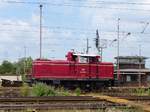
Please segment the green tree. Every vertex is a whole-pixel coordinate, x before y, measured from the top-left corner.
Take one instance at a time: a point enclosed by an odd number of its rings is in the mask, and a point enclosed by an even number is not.
[[[21,74],[25,74],[30,73],[32,66],[32,61],[33,61],[31,57],[27,57],[29,58],[23,58],[19,59],[19,60],[16,64],[16,66]]]
[[[6,60],[5,59],[2,63],[2,65],[0,67],[0,73],[3,74],[13,74],[14,67],[12,63]]]
[[[29,58],[23,58],[19,59],[19,60],[16,64],[16,66],[17,70],[16,68],[17,74],[18,74],[22,75],[22,79],[25,80],[26,79],[26,75],[30,74],[31,73],[32,65],[32,61],[33,61],[31,57],[27,57]]]
[[[10,61],[4,60],[0,66],[0,74],[5,75],[7,74],[12,75],[10,74],[15,75],[23,75],[21,76],[26,77],[24,76],[31,73],[32,65],[32,61],[33,61],[31,57],[26,57],[28,58],[22,58],[17,61],[18,62],[11,63]]]
[[[30,57],[26,58],[26,62],[25,60],[26,64],[26,73],[30,73],[31,72],[33,59]]]

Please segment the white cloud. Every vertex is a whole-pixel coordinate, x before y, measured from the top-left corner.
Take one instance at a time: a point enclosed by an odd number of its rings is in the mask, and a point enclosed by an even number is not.
[[[142,28],[140,21],[149,21],[149,12],[136,11],[124,10],[119,10],[107,9],[112,8],[118,7],[123,8],[136,8],[141,9],[150,10],[149,5],[144,5],[140,6],[136,5],[114,5],[116,4],[110,5],[97,5],[96,2],[98,0],[86,0],[81,3],[83,4],[93,6],[106,7],[104,8],[93,8],[71,7],[58,7],[50,6],[50,8],[46,7],[46,10],[44,11],[44,19],[47,15],[50,18],[49,21],[43,20],[43,25],[50,25],[46,22],[52,21],[49,14],[45,13],[48,10],[57,10],[53,11],[59,14],[62,13],[62,15],[57,17],[64,17],[63,19],[59,18],[52,24],[53,22],[50,23],[55,26],[57,21],[65,20],[67,17],[65,16],[74,16],[78,19],[77,15],[80,15],[79,18],[80,19],[78,24],[80,28],[90,29],[96,29],[98,28],[100,33],[100,37],[105,39],[112,40],[117,37],[117,32],[110,33],[106,31],[117,31],[117,18],[119,17],[121,18],[120,23],[120,31],[131,32],[131,36],[126,38],[122,42],[121,38],[121,51],[120,55],[133,55],[137,54],[138,50],[137,49],[138,45],[137,41],[142,40],[150,40],[150,39],[143,38],[145,35],[132,34],[132,32],[141,32]],[[39,12],[35,12],[27,19],[22,20],[16,16],[17,19],[5,18],[0,19],[0,31],[5,29],[11,31],[1,31],[0,36],[0,54],[6,51],[8,51],[8,53],[11,57],[9,58],[13,58],[19,55],[23,56],[24,53],[23,46],[27,45],[28,49],[28,53],[34,57],[38,57],[39,53]],[[56,33],[53,28],[51,29],[44,27],[43,30],[43,55],[48,58],[53,56],[64,57],[67,51],[73,48],[79,51],[83,51],[86,46],[86,41],[82,39],[90,38],[90,47],[91,45],[93,48],[89,50],[94,53],[94,41],[95,35],[82,34],[75,34],[70,30],[66,30],[61,32],[61,29],[56,29]],[[108,46],[108,48],[104,50],[104,57],[106,61],[112,60],[116,55],[116,49],[114,44],[114,47]],[[3,10],[9,4],[0,3],[0,9]],[[68,20],[74,22],[76,18],[73,19],[62,21],[62,25],[68,24]],[[150,55],[147,50],[143,50],[143,54]],[[150,27],[146,28],[146,32],[150,32]],[[149,48],[150,46],[145,43],[145,47]],[[148,2],[150,0],[143,0],[142,2]],[[135,2],[141,2],[140,0],[135,0]],[[120,37],[123,38],[125,34],[123,36],[121,33]],[[7,49],[11,47],[11,52]],[[66,0],[65,2],[70,2],[70,0]],[[125,0],[128,2],[132,2],[133,1]],[[64,56],[60,56],[60,51],[61,53]],[[80,33],[80,30],[75,31]],[[111,1],[118,1],[114,0],[108,0]],[[69,26],[74,27],[72,24]],[[14,25],[8,25],[12,23]],[[60,2],[59,0],[55,2]],[[51,16],[53,19],[53,14]],[[6,24],[2,26],[1,24]],[[0,58],[3,56],[1,54]],[[17,14],[17,10],[16,12],[15,14]],[[93,34],[95,31],[93,30]],[[55,51],[56,52],[50,52]]]
[[[120,18],[121,18],[120,23],[120,31],[129,32],[131,32],[131,36],[129,36],[122,41],[122,39],[121,38],[120,51],[120,55],[137,55],[138,53],[137,46],[138,48],[139,42],[137,41],[150,40],[150,39],[146,38],[148,39],[143,39],[144,36],[146,36],[139,33],[143,30],[143,26],[140,22],[142,21],[149,22],[149,16],[148,12],[132,10],[120,10],[108,9],[111,8],[120,8],[135,9],[139,9],[150,10],[150,9],[149,5],[118,5],[112,4],[114,5],[107,4],[102,6],[107,8],[80,8],[80,14],[82,18],[81,19],[87,23],[87,26],[93,28],[97,29],[98,28],[101,35],[101,38],[110,39],[110,40],[116,38],[117,38],[117,32],[115,32],[112,34],[109,32],[106,31],[117,31],[117,19]],[[108,47],[108,48],[104,50],[104,57],[108,62],[109,58],[111,61],[116,55],[116,48],[114,48]],[[149,0],[145,0],[141,1],[142,0],[136,0],[135,2],[150,3]],[[143,56],[145,53],[145,55],[149,54],[150,55],[147,51],[143,49]],[[94,1],[96,1],[97,0],[93,0],[91,4],[89,5],[93,6],[95,5]],[[120,37],[123,38],[125,37],[125,33],[124,35],[120,34]],[[150,30],[149,26],[146,30],[146,32],[149,32]],[[84,2],[86,4],[92,0],[88,0]],[[125,0],[127,1],[121,1],[124,2],[132,2],[134,1]],[[149,45],[145,43],[144,46],[150,47]],[[101,7],[101,5],[97,5],[100,7]],[[113,1],[113,0],[109,0],[109,1]],[[116,2],[119,2],[115,0],[114,0]],[[133,31],[133,35],[132,33]]]

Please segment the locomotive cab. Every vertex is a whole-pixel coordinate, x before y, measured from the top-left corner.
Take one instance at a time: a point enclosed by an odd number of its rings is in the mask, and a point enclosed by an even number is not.
[[[67,56],[67,60],[69,61],[73,61],[79,63],[96,63],[100,62],[100,56],[96,55],[84,54],[77,54],[70,52],[69,52]]]
[[[78,63],[96,63],[100,62],[98,57],[97,56],[85,55],[84,55],[80,54],[82,55],[78,55],[76,56],[77,55],[73,55],[77,57]]]

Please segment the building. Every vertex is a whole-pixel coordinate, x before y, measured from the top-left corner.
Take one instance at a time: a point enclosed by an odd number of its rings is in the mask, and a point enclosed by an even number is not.
[[[148,59],[147,57],[139,56],[118,56],[120,57],[115,57],[117,63],[118,60],[119,62],[119,66],[120,70],[119,71],[120,79],[120,83],[124,86],[130,85],[131,86],[148,86],[150,81],[150,69],[149,69],[145,67],[146,59]],[[115,76],[117,76],[118,72],[117,74],[117,69],[115,69]]]

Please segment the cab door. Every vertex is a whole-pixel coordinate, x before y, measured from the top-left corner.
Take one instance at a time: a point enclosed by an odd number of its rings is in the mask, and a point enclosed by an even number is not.
[[[77,78],[77,74],[76,71],[77,73],[76,68],[76,63],[74,62],[70,62],[70,74],[69,74],[71,78]]]
[[[79,60],[77,64],[76,62],[76,65],[77,75],[79,79],[85,79],[89,78],[89,64],[86,57],[79,57]]]
[[[97,78],[98,76],[97,77],[98,73],[98,62],[96,61],[95,60],[93,57],[90,57],[89,60],[89,78]]]

